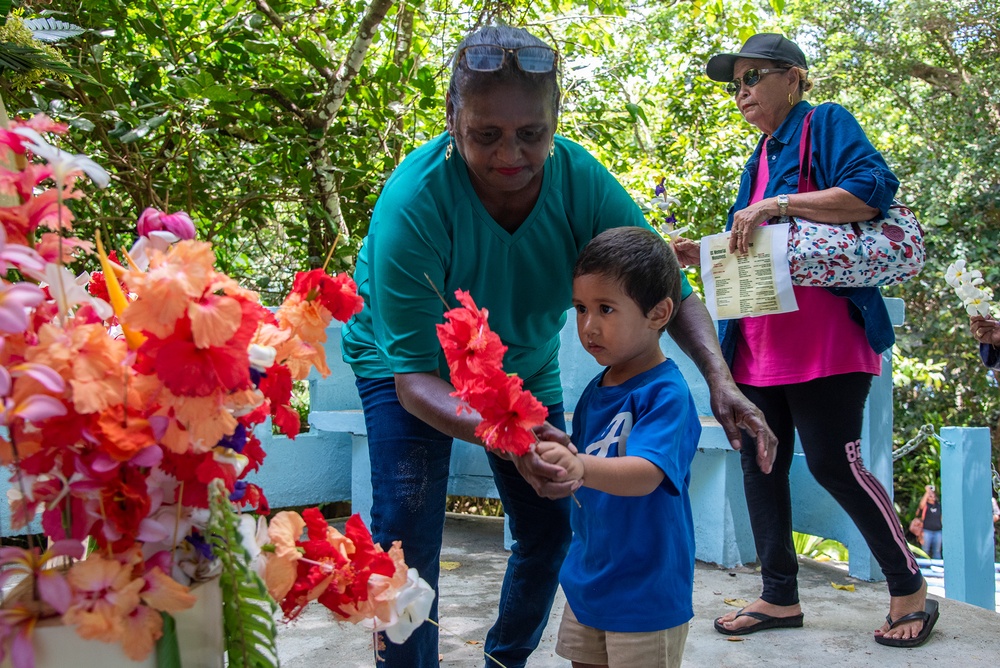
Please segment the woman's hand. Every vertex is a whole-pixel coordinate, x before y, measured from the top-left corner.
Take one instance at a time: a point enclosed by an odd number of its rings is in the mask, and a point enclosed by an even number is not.
[[[713,413],[723,428],[734,450],[741,449],[741,429],[747,431],[757,444],[756,461],[762,473],[767,474],[771,472],[777,453],[777,438],[768,426],[760,409],[746,398],[733,382],[717,384],[711,390],[710,400]]]
[[[512,458],[515,466],[524,479],[531,485],[538,495],[545,498],[554,499],[568,497],[582,485],[582,481],[578,479],[569,479],[566,469],[560,466],[546,462],[538,454],[534,448],[524,456]],[[559,446],[568,449],[569,446]]]
[[[978,342],[991,345],[996,347],[1000,347],[1000,324],[997,320],[989,319],[979,315],[971,317],[970,324],[970,329],[973,336]]]
[[[752,234],[763,222],[777,215],[777,207],[776,198],[766,198],[750,205],[734,214],[733,223],[730,230],[729,253],[737,252],[742,255],[748,252]]]
[[[693,266],[700,266],[700,241],[689,239],[682,237],[678,237],[671,242],[673,249],[682,267]]]

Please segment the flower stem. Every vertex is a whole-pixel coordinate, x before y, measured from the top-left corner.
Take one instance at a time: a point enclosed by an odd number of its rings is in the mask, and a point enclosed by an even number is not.
[[[450,309],[452,308],[438,288],[433,282],[429,275],[425,272],[424,274],[429,283],[446,308]]]
[[[338,232],[325,259],[323,266],[323,271],[326,272],[329,263],[331,259],[336,247],[339,240],[340,233]]]

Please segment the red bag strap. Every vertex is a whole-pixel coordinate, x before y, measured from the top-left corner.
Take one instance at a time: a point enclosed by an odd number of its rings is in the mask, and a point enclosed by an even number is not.
[[[803,120],[799,151],[799,158],[800,164],[798,186],[798,192],[802,193],[816,191],[818,187],[812,175],[811,154],[811,135],[810,131],[811,121],[815,108],[812,108],[805,116]]]

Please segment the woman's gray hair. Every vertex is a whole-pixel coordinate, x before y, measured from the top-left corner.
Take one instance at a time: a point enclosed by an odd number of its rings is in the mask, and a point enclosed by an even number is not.
[[[532,73],[522,71],[513,57],[506,57],[501,68],[492,72],[480,72],[469,69],[461,53],[467,47],[477,45],[497,45],[506,49],[511,49],[526,46],[536,46],[550,48],[544,41],[524,29],[507,26],[485,26],[465,37],[456,49],[451,65],[451,75],[448,91],[452,105],[456,111],[462,107],[464,97],[488,91],[500,84],[514,81],[551,96],[553,113],[557,118],[559,109],[560,93],[556,68],[547,73]]]

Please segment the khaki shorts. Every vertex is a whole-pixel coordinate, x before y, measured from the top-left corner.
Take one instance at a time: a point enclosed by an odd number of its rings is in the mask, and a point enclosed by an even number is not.
[[[567,603],[564,610],[558,634],[556,653],[561,657],[575,662],[598,665],[606,665],[612,668],[680,668],[689,622],[666,630],[650,632],[607,632],[583,625],[578,621]]]

